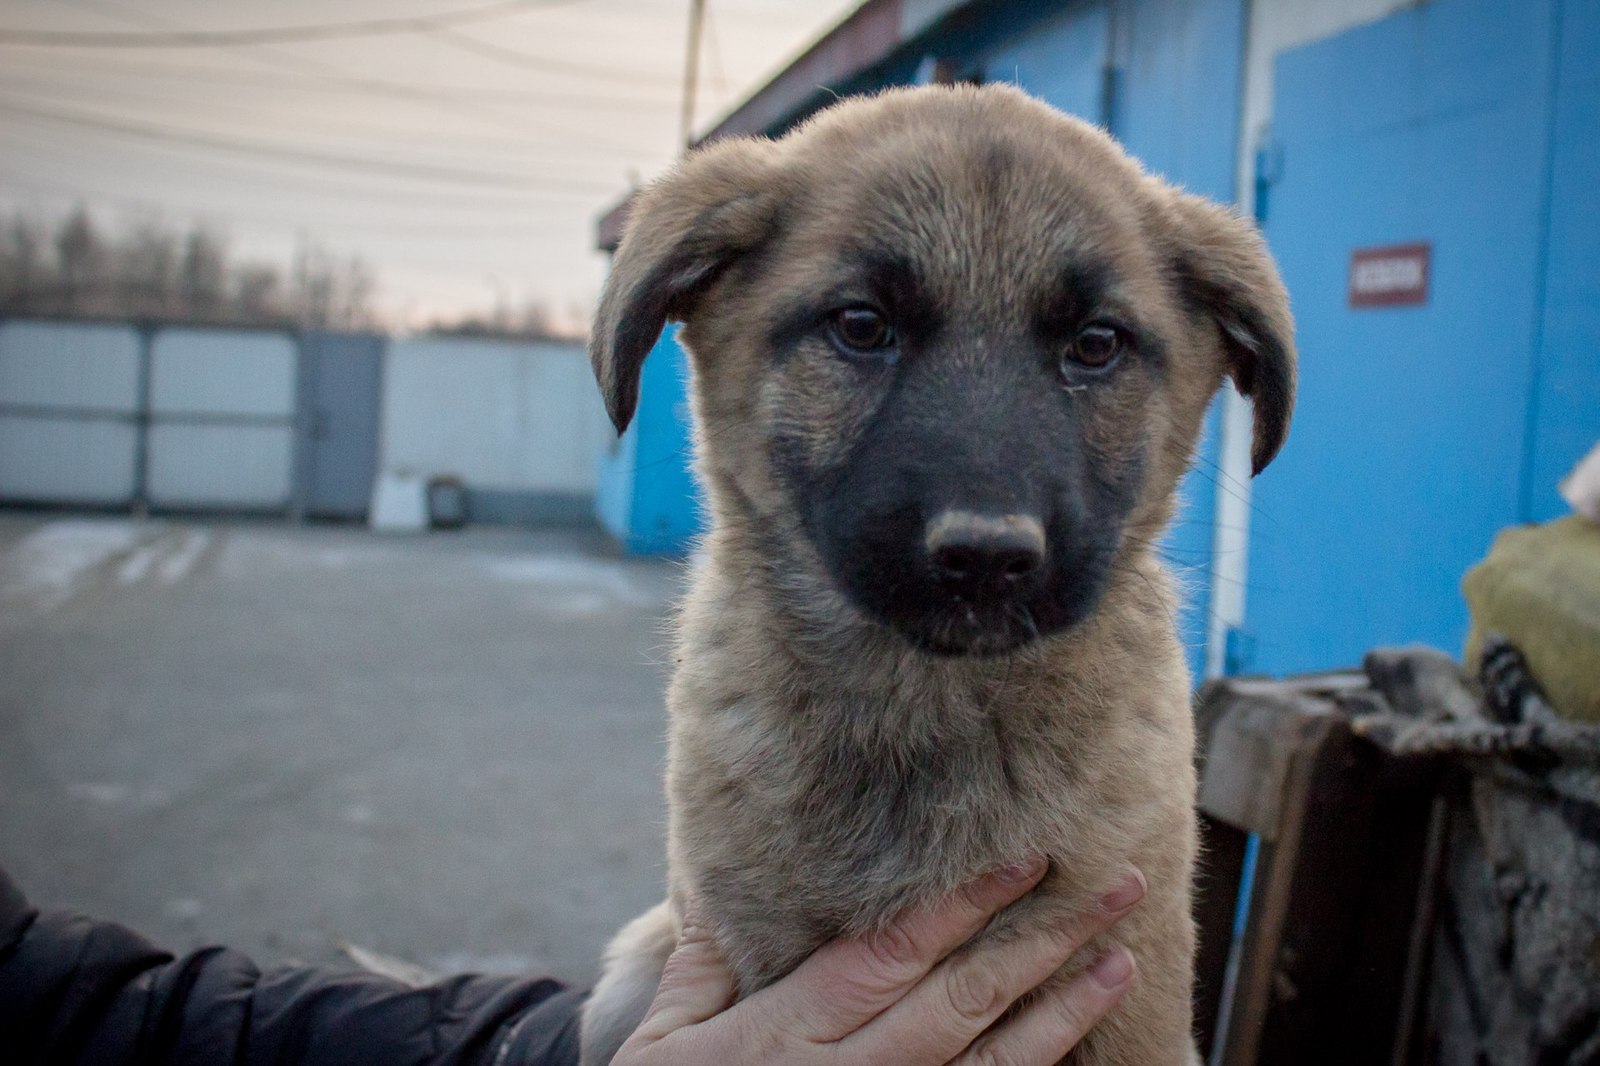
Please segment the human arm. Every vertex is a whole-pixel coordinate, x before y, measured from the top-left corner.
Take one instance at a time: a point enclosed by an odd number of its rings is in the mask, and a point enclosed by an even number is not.
[[[260,967],[238,951],[211,946],[177,958],[122,926],[63,911],[40,911],[0,869],[0,1061],[19,1066],[117,1066],[124,1063],[203,1063],[213,1066],[295,1063],[299,1066],[481,1066],[558,1066],[575,1061],[579,994],[550,979],[462,976],[419,987],[371,974],[305,966]]]

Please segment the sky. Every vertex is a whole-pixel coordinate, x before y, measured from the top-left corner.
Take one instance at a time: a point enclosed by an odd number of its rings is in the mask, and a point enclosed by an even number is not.
[[[659,173],[678,152],[689,0],[9,0],[0,9],[0,208],[60,217],[80,202],[112,229],[155,219],[181,229],[201,221],[224,233],[233,257],[287,264],[302,245],[365,259],[377,277],[375,303],[384,321],[399,329],[540,299],[568,326],[580,326],[603,281],[606,259],[594,249],[594,221],[635,183]],[[708,128],[856,5],[838,0],[708,0],[695,127]]]

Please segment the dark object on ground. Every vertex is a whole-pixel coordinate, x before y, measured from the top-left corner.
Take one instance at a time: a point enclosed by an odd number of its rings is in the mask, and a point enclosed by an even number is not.
[[[1224,1044],[1226,1065],[1367,1063],[1486,1066],[1600,1063],[1600,729],[1574,724],[1551,712],[1515,650],[1492,634],[1484,643],[1484,685],[1472,683],[1449,656],[1424,648],[1373,652],[1361,671],[1276,681],[1237,678],[1205,687],[1197,711],[1206,754],[1200,796],[1209,849],[1201,896],[1202,960],[1197,1022],[1208,1041]],[[1235,925],[1241,879],[1249,896]]]
[[[465,484],[457,477],[445,475],[431,478],[426,485],[427,509],[430,526],[435,529],[455,530],[463,527],[467,519],[467,498]]]
[[[583,995],[549,979],[462,976],[419,987],[365,973],[305,967],[281,967],[264,971],[238,952],[213,946],[176,959],[126,928],[65,912],[38,912],[0,869],[0,1058],[10,1066],[105,1066],[199,1062],[215,1066],[282,1063],[337,1066],[566,1066],[577,1061],[577,1014]]]

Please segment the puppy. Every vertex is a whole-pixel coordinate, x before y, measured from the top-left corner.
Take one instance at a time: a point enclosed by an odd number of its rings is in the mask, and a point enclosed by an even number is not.
[[[634,414],[642,362],[667,320],[681,320],[692,361],[697,463],[711,517],[678,625],[676,671],[670,687],[669,898],[617,936],[583,1020],[584,1063],[606,1063],[645,1013],[690,898],[714,933],[744,996],[782,976],[829,938],[873,930],[899,911],[944,896],[985,870],[1033,853],[1051,860],[1043,883],[980,936],[1023,936],[1089,908],[1130,862],[1148,876],[1148,896],[1115,930],[1139,963],[1136,987],[1073,1053],[1076,1064],[1178,1064],[1191,1060],[1191,878],[1196,846],[1190,683],[1173,623],[1176,600],[1156,550],[1210,399],[1227,375],[1254,401],[1253,467],[1264,468],[1286,438],[1295,377],[1291,314],[1274,266],[1253,228],[1229,212],[1150,178],[1104,133],[1003,86],[901,89],[836,105],[779,140],[726,139],[693,154],[639,198],[599,306],[590,355],[618,431]],[[1051,980],[1067,980],[1095,956],[1087,951]]]

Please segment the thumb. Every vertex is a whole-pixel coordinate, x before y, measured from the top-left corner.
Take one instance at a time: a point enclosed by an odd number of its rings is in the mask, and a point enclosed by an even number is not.
[[[734,977],[723,960],[710,929],[701,924],[692,912],[686,916],[676,948],[666,962],[655,998],[638,1030],[638,1036],[646,1040],[657,1040],[676,1030],[703,1022],[727,1009],[734,999]]]

